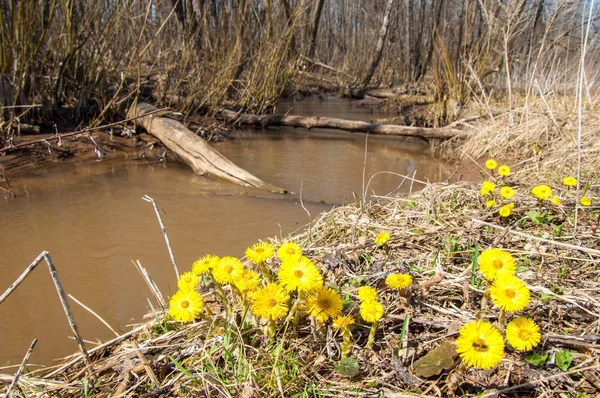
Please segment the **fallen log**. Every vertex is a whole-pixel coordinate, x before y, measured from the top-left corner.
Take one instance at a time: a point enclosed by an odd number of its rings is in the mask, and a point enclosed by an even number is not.
[[[319,117],[288,116],[278,115],[263,115],[241,114],[228,110],[223,110],[219,113],[226,122],[266,127],[271,126],[283,126],[309,128],[324,128],[344,130],[352,132],[361,132],[375,134],[418,137],[426,139],[433,139],[468,138],[470,134],[464,131],[445,127],[439,128],[428,128],[408,126],[377,124],[360,121]]]
[[[284,189],[265,182],[237,166],[211,147],[203,140],[179,122],[175,120],[148,113],[156,112],[155,107],[147,103],[140,102],[130,107],[127,113],[127,118],[134,119],[134,123],[142,127],[152,135],[157,138],[167,147],[174,152],[190,166],[197,175],[210,175],[230,181],[240,185],[260,188],[279,193],[286,193]]]
[[[390,98],[397,97],[403,93],[393,90],[379,89],[353,88],[346,88],[342,90],[342,96],[354,98],[359,99],[363,99],[368,96],[379,98]]]

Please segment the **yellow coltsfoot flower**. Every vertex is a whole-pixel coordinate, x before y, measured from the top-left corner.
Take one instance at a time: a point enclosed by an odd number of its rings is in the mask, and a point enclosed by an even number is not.
[[[525,283],[520,279],[514,276],[508,276],[502,275],[496,279],[490,289],[490,294],[494,305],[501,310],[510,313],[522,310],[530,303],[530,292]]]
[[[204,301],[201,295],[196,290],[190,289],[184,289],[179,291],[171,297],[169,304],[169,314],[174,320],[184,322],[190,322],[199,316],[204,306]]]
[[[338,292],[332,288],[324,286],[322,286],[313,290],[309,295],[306,301],[306,305],[309,315],[314,317],[319,322],[324,322],[331,318],[337,317],[342,313],[343,303],[342,298]]]
[[[519,317],[511,321],[506,328],[506,337],[509,344],[517,350],[522,351],[529,351],[540,343],[541,339],[540,330],[539,326],[531,319],[524,317]]]
[[[196,287],[199,283],[199,277],[195,274],[191,272],[186,272],[182,274],[181,274],[178,280],[178,288],[182,290],[189,289],[195,289]]]
[[[299,260],[302,256],[302,250],[300,246],[296,243],[291,241],[287,241],[280,246],[277,251],[277,255],[282,262],[288,260]]]
[[[547,185],[539,185],[532,188],[532,192],[534,196],[541,200],[547,199],[552,196],[552,189]]]
[[[277,283],[270,283],[265,286],[260,287],[253,293],[251,301],[252,303],[252,313],[257,316],[270,322],[273,322],[286,316],[288,312],[288,302],[290,297],[286,291]]]
[[[323,278],[316,266],[309,258],[302,256],[299,260],[291,259],[284,261],[283,262],[279,271],[278,274],[280,282],[287,290],[291,291],[295,290],[307,292],[317,288],[323,285]]]
[[[510,167],[506,165],[503,165],[498,168],[498,174],[501,176],[505,176],[509,175],[511,171]]]
[[[481,253],[478,259],[479,271],[484,275],[487,280],[492,281],[499,275],[513,275],[516,271],[516,266],[513,257],[507,252],[501,249],[495,248],[485,250]]]
[[[209,273],[214,266],[218,264],[219,260],[218,256],[208,254],[202,257],[195,261],[192,265],[192,272],[199,276],[205,273]]]
[[[512,212],[512,208],[514,208],[514,204],[509,204],[501,207],[500,208],[498,211],[500,216],[505,218],[510,216],[511,212]]]
[[[488,159],[485,163],[486,168],[492,170],[494,170],[497,166],[497,162],[493,159]]]
[[[564,185],[569,187],[576,186],[577,184],[577,179],[573,177],[569,176],[568,176],[563,179],[563,183]]]
[[[230,256],[225,256],[219,260],[219,262],[212,270],[212,274],[216,282],[223,285],[234,283],[236,279],[241,277],[244,271],[244,266],[238,258]]]
[[[590,198],[586,196],[582,196],[580,200],[580,204],[583,206],[590,206],[591,204],[591,200]]]
[[[487,181],[483,181],[481,190],[480,191],[481,196],[485,196],[495,190],[495,185],[493,182],[486,180]]]
[[[477,321],[465,324],[460,330],[458,338],[456,340],[456,350],[463,362],[470,366],[485,369],[489,369],[494,367],[501,361],[504,354],[504,342],[501,334],[490,322]]]
[[[376,245],[381,246],[387,243],[387,242],[390,238],[390,233],[385,231],[380,233],[376,236],[375,241]]]
[[[359,300],[363,301],[372,300],[376,300],[377,298],[377,294],[376,289],[370,286],[363,286],[359,288],[358,292],[358,296]]]
[[[271,243],[265,242],[258,242],[245,250],[245,255],[248,260],[252,263],[258,265],[264,263],[268,259],[274,256],[275,252],[275,248]]]
[[[508,186],[502,186],[500,190],[500,194],[506,199],[510,199],[514,197],[514,190],[512,187]]]
[[[361,303],[360,308],[360,314],[363,320],[373,323],[379,321],[382,317],[384,313],[383,305],[376,300],[366,300]]]
[[[386,276],[386,284],[391,288],[399,290],[403,290],[409,288],[414,280],[411,275],[403,273],[394,273]]]

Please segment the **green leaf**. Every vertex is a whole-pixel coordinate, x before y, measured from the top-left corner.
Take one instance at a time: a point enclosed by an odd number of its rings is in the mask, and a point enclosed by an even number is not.
[[[550,293],[550,294],[543,291],[542,290],[541,297],[542,302],[546,304],[550,302],[555,296],[555,295]]]
[[[556,354],[556,365],[563,371],[567,371],[571,365],[573,359],[572,355],[569,350],[563,350]]]
[[[533,353],[525,357],[526,362],[538,367],[542,367],[545,363],[548,357],[548,353],[541,355],[537,353]]]
[[[412,208],[416,207],[417,203],[417,201],[412,199],[411,199],[406,202],[407,206]]]
[[[189,377],[193,377],[193,375],[190,371],[186,369],[174,358],[170,355],[168,355],[169,359],[175,364],[175,366],[187,376]]]
[[[433,349],[414,363],[413,370],[415,374],[421,377],[429,377],[439,375],[444,370],[450,369],[454,364],[454,360],[457,354],[455,344],[446,342]]]
[[[335,368],[336,372],[344,376],[351,378],[358,374],[360,370],[360,368],[357,360],[353,358],[345,358],[340,361]]]

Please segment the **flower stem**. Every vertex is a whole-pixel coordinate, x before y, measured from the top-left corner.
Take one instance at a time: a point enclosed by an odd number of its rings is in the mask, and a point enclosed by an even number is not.
[[[352,342],[350,330],[346,327],[341,329],[341,330],[343,337],[343,342],[341,346],[341,359],[347,358],[351,351]]]
[[[500,310],[500,313],[498,319],[498,323],[500,331],[503,332],[505,328],[506,318],[506,313],[504,310]]]
[[[366,348],[367,348],[371,347],[374,343],[376,330],[378,323],[377,321],[376,321],[372,323],[372,325],[368,339],[367,343],[365,347]]]
[[[226,309],[227,313],[227,315],[230,315],[232,311],[229,301],[225,295],[221,285],[217,282],[214,279],[211,274],[211,279],[213,280],[217,294],[221,300]]]
[[[259,265],[263,274],[267,281],[269,283],[273,282],[273,278],[271,273],[269,269],[266,266],[264,262],[260,262]]]

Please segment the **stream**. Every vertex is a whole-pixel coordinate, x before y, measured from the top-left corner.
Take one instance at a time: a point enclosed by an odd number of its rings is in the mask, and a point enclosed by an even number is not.
[[[225,182],[194,175],[188,167],[174,162],[152,163],[136,160],[108,160],[51,166],[14,177],[11,182],[18,197],[0,196],[0,292],[4,291],[44,249],[50,252],[65,290],[98,314],[118,332],[128,331],[128,325],[142,322],[151,293],[131,261],[139,260],[166,296],[176,291],[176,279],[166,245],[152,206],[140,198],[150,195],[158,203],[180,272],[187,271],[194,260],[205,254],[243,256],[245,248],[261,239],[276,236],[283,237],[301,228],[313,217],[338,205],[354,202],[363,195],[385,195],[391,192],[404,193],[422,188],[401,177],[414,175],[418,180],[441,181],[449,176],[451,168],[428,155],[428,146],[423,140],[360,134],[329,130],[281,128],[270,130],[238,128],[225,141],[210,144],[236,164],[266,181],[288,189],[292,194],[279,195],[241,187]],[[36,364],[50,365],[57,358],[77,350],[46,266],[43,262],[0,307],[0,366],[19,364],[34,337],[38,342],[29,363],[32,370]],[[282,101],[277,112],[308,116],[322,116],[369,121],[374,119],[394,116],[352,101],[335,100],[327,101],[308,100],[298,102]],[[115,336],[97,319],[71,300],[71,307],[81,333],[89,347]],[[1,373],[13,373],[17,367],[11,367]]]

